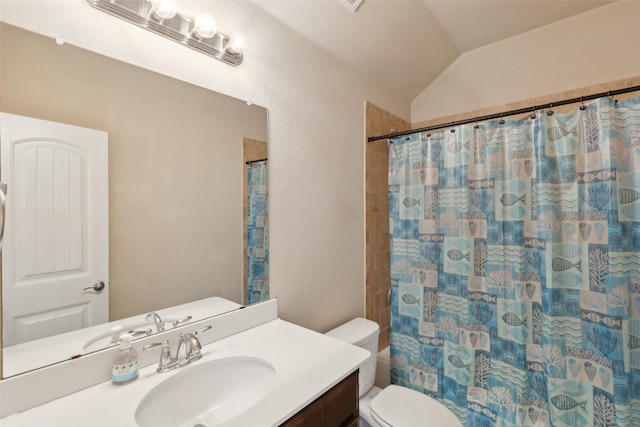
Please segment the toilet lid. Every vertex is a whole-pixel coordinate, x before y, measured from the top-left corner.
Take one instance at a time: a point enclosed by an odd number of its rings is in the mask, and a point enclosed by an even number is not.
[[[370,402],[370,409],[371,415],[385,426],[402,427],[419,427],[423,426],[434,427],[454,427],[462,425],[456,416],[438,401],[417,391],[395,385],[390,385],[383,390]]]

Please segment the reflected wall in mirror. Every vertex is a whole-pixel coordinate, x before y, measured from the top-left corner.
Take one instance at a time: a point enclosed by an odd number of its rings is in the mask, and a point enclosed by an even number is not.
[[[109,279],[105,291],[109,293],[109,320],[113,321],[216,296],[238,304],[246,303],[244,271],[243,206],[243,184],[246,168],[242,140],[267,141],[267,113],[266,109],[66,44],[59,47],[52,39],[1,23],[0,111],[8,113],[104,131],[108,132],[109,240]]]

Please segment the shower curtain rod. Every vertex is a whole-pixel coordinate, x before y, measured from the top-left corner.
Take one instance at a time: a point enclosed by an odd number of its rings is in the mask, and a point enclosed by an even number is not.
[[[266,161],[268,160],[268,158],[264,158],[262,159],[247,161],[246,160],[245,164],[248,165],[259,162]]]
[[[640,91],[640,85],[621,89],[615,90],[564,100],[556,102],[538,105],[526,108],[517,109],[483,116],[445,123],[411,130],[394,132],[389,134],[377,136],[368,137],[367,142],[372,142],[384,139],[392,139],[397,137],[409,135],[422,132],[441,129],[466,124],[490,120],[515,115],[530,113],[540,109],[571,104],[595,99],[607,96],[613,96],[636,91]]]

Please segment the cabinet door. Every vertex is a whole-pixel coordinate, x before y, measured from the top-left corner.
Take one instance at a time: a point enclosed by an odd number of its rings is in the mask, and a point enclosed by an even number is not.
[[[282,425],[288,427],[328,427],[324,412],[324,407],[316,401],[305,408]]]
[[[358,420],[359,416],[359,406],[358,377],[356,373],[344,380],[326,393],[324,401],[326,426],[350,426],[353,419]]]
[[[358,401],[359,397],[358,382],[358,371],[357,370],[287,421],[281,426],[292,427],[298,426],[309,427],[357,427],[359,419],[359,410]]]

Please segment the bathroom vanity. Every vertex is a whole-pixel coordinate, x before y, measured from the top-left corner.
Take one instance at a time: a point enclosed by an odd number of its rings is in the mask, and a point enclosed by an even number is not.
[[[140,377],[133,383],[121,386],[112,385],[108,379],[85,389],[0,419],[1,427],[68,426],[103,426],[160,427],[164,425],[179,426],[291,426],[356,426],[358,421],[358,366],[369,356],[367,351],[277,318],[277,300],[267,302],[208,319],[134,342],[134,347],[142,355]],[[142,345],[168,338],[173,354],[177,345],[177,330],[189,332],[211,325],[212,329],[199,335],[203,346],[201,359],[166,373],[156,372],[160,349],[142,351]],[[27,386],[2,387],[0,398],[14,394]],[[114,348],[95,353],[105,355],[101,360],[108,364],[108,355]],[[110,366],[96,368],[108,373]]]
[[[359,416],[358,381],[358,372],[356,371],[350,375],[313,402],[293,416],[282,425],[286,427],[302,426],[307,427],[331,427],[335,426],[350,427],[354,427],[358,426]]]

